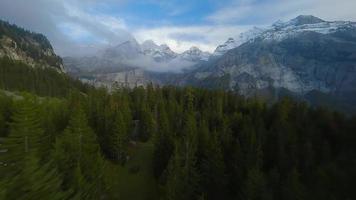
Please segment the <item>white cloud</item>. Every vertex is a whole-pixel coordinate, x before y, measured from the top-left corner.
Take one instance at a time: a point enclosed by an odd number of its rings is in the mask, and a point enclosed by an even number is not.
[[[145,40],[151,39],[159,44],[166,44],[171,47],[171,49],[179,53],[183,52],[193,46],[196,46],[204,51],[213,52],[218,45],[226,41],[230,37],[234,37],[238,35],[242,32],[248,30],[251,26],[189,26],[185,27],[173,26],[166,26],[168,27],[148,28],[140,29],[133,32],[135,36],[141,43]]]
[[[253,26],[270,24],[279,19],[288,20],[302,14],[311,14],[326,20],[349,20],[356,21],[356,0],[266,0],[262,1],[256,0],[232,0],[232,3],[221,7],[222,3],[217,6],[218,10],[206,17],[207,23],[201,23],[200,25],[188,26],[165,25],[160,27],[132,28],[133,24],[128,24],[122,19],[111,13],[99,12],[96,7],[109,7],[113,5],[120,5],[131,2],[128,0],[0,0],[0,18],[4,19],[33,31],[43,33],[49,38],[55,49],[61,55],[77,55],[96,52],[104,43],[113,45],[117,44],[130,37],[130,31],[141,41],[151,39],[158,43],[165,43],[177,52],[181,52],[193,46],[197,46],[203,50],[212,52],[220,44],[226,41],[227,37],[233,37]],[[154,0],[144,0],[151,2],[155,2],[173,16],[183,14],[190,9],[191,3],[187,2],[179,4],[180,1]],[[135,27],[140,26],[135,23]]]
[[[114,16],[103,14],[99,12],[95,12],[95,8],[104,4],[113,3],[117,5],[127,0],[107,0],[103,1],[99,0],[0,0],[0,18],[16,24],[32,31],[42,33],[48,37],[55,49],[57,53],[63,56],[70,55],[84,55],[88,53],[94,53],[97,49],[101,47],[104,41],[111,44],[115,43],[119,43],[131,36],[126,29],[128,28],[123,20]]]
[[[356,6],[356,1],[352,0],[337,0],[339,1],[331,0],[274,0],[260,1],[252,0],[235,0],[231,4],[221,8],[206,18],[208,20],[217,24],[237,24],[241,23],[246,24],[260,24],[271,23],[279,19],[286,20],[290,19],[302,14],[310,14],[328,20],[356,20],[356,14],[355,10]]]

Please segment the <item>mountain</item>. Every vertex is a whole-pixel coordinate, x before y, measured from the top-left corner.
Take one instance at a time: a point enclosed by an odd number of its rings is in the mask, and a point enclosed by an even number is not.
[[[172,51],[168,46],[164,44],[160,45],[160,46],[156,44],[151,40],[146,40],[148,41],[143,42],[141,46],[142,52],[145,55],[154,59],[154,61],[159,62],[167,62],[177,57],[178,54]]]
[[[340,104],[348,103],[353,105],[356,100],[356,23],[344,21],[328,22],[312,16],[300,16],[287,22],[278,22],[253,37],[249,38],[249,40],[224,54],[214,61],[202,66],[186,75],[179,83],[212,88],[221,88],[235,91],[247,96],[253,96],[263,94],[267,96],[277,97],[280,93],[287,93],[282,91],[286,91],[302,98],[317,98],[312,94],[321,93],[333,99]]]
[[[355,23],[344,21],[339,21],[331,22],[325,21],[319,18],[309,15],[301,15],[287,22],[277,21],[272,26],[265,28],[261,28],[255,27],[250,30],[246,32],[241,33],[237,38],[229,38],[225,43],[218,46],[212,56],[220,56],[224,55],[228,51],[237,47],[244,43],[251,41],[257,38],[265,40],[282,40],[286,38],[291,37],[300,33],[308,31],[316,32],[324,34],[330,33],[334,32],[340,28],[344,28],[350,26]]]
[[[140,85],[144,85],[151,82],[160,83],[165,81],[160,80],[162,73],[166,78],[167,74],[160,72],[164,71],[175,72],[189,68],[202,62],[206,62],[210,58],[210,53],[201,51],[198,47],[193,47],[186,51],[180,54],[173,52],[167,44],[158,45],[151,40],[147,40],[140,44],[133,38],[116,46],[113,46],[106,49],[95,56],[77,57],[64,57],[64,63],[65,67],[69,74],[86,82],[94,83],[94,85],[104,85],[109,87],[114,84],[131,86]]]
[[[123,62],[122,61],[135,59],[141,55],[141,47],[139,43],[133,38],[120,44],[113,47],[107,48],[104,52],[102,56],[104,59],[111,60],[119,62]]]
[[[190,49],[186,51],[179,55],[179,56],[181,59],[193,62],[208,61],[211,54],[208,52],[204,52],[198,48],[196,47],[191,47]]]
[[[264,30],[265,29],[255,27],[245,32],[241,33],[236,39],[232,38],[230,38],[223,44],[218,46],[212,55],[214,56],[212,57],[218,57],[223,55],[228,51],[239,46],[244,43],[250,40],[255,38],[261,34]]]
[[[0,21],[0,58],[7,57],[13,60],[21,61],[27,64],[32,66],[49,67],[56,69],[58,71],[63,72],[64,70],[61,58],[55,54],[53,49],[49,41],[44,35],[36,33],[31,32],[17,26],[4,21]]]

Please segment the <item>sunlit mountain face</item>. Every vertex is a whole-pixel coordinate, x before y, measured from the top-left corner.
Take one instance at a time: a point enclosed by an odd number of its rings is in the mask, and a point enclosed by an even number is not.
[[[356,11],[356,0],[303,0],[299,1],[283,0],[170,0],[166,1],[156,0],[0,0],[0,200],[76,199],[95,200],[167,200],[210,200],[233,199],[262,200],[356,200],[354,188],[356,175]]]

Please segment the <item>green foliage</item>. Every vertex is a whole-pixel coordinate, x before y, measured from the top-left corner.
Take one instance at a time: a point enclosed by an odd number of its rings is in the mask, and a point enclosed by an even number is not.
[[[78,80],[74,80],[65,74],[58,73],[56,70],[49,68],[31,67],[21,62],[11,60],[5,57],[6,58],[0,58],[0,89],[12,91],[22,91],[30,92],[36,94],[40,96],[44,96],[63,97],[68,95],[70,90],[76,89],[82,91],[86,91],[90,88],[83,84]]]
[[[6,184],[6,189],[2,191],[4,199],[37,199],[41,198],[46,199],[62,199],[65,197],[65,193],[61,191],[60,187],[61,181],[57,175],[56,170],[52,169],[49,164],[44,165],[40,165],[38,158],[38,151],[45,137],[40,126],[39,116],[36,107],[38,105],[37,100],[32,97],[27,97],[26,99],[16,103],[16,110],[12,117],[12,121],[10,127],[10,133],[8,137],[6,137],[1,145],[2,150],[6,150],[0,156],[2,162],[0,167],[1,175],[0,180]]]
[[[305,104],[286,99],[269,106],[256,99],[245,99],[232,93],[191,88],[158,87],[151,85],[147,88],[121,89],[108,93],[104,88],[84,90],[70,84],[61,91],[56,89],[48,93],[37,89],[28,91],[36,91],[44,95],[66,97],[60,99],[44,97],[39,98],[31,95],[8,92],[1,92],[0,100],[0,199],[26,199],[23,195],[29,195],[27,199],[187,199],[204,199],[208,200],[229,199],[294,199],[356,199],[353,183],[356,176],[355,141],[356,119],[348,117],[319,108],[310,108]],[[26,81],[6,88],[28,88]],[[13,83],[7,80],[5,86]]]
[[[101,156],[99,147],[95,135],[92,130],[88,125],[87,119],[83,111],[80,107],[74,110],[68,126],[61,137],[56,141],[55,150],[55,159],[59,170],[63,175],[63,188],[66,190],[74,189],[73,196],[79,195],[80,198],[85,199],[97,199],[101,197],[105,188],[102,175],[105,169],[105,162]]]

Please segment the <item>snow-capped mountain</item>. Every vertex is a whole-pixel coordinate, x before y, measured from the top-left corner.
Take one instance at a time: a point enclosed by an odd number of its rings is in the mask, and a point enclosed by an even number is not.
[[[356,23],[347,21],[333,21],[331,22],[322,20],[322,19],[309,15],[301,15],[296,18],[286,22],[279,21],[275,23],[270,27],[252,39],[261,39],[267,41],[280,41],[289,38],[298,36],[302,33],[307,32],[314,32],[322,34],[331,34],[343,29],[346,29],[356,27]]]
[[[191,47],[190,49],[186,51],[179,55],[180,59],[186,60],[191,62],[208,61],[211,54],[208,52],[204,52],[198,48],[196,47]]]
[[[228,51],[237,47],[244,43],[253,41],[259,39],[266,41],[280,41],[287,38],[291,37],[295,37],[304,32],[310,31],[311,32],[315,32],[323,34],[330,34],[342,29],[348,28],[356,26],[356,22],[342,21],[337,21],[331,22],[325,21],[319,18],[309,15],[301,15],[289,21],[285,22],[280,20],[274,23],[272,26],[264,28],[259,28],[255,27],[247,32],[242,33],[236,38],[230,38],[223,44],[218,46],[212,56],[222,56]]]
[[[164,44],[160,45],[160,46],[156,44],[151,40],[147,40],[141,44],[141,49],[143,54],[154,59],[154,60],[158,62],[162,62],[169,61],[177,57],[178,54],[172,51],[168,46]]]
[[[225,54],[228,51],[237,47],[246,42],[259,36],[265,29],[254,27],[252,29],[242,33],[235,39],[234,38],[230,38],[223,44],[218,46],[214,52],[213,55],[215,57],[221,56]]]
[[[209,60],[210,54],[207,52],[202,52],[198,47],[193,47],[181,54],[179,54],[171,50],[167,44],[158,45],[150,39],[140,44],[133,37],[131,39],[112,47],[107,48],[96,56],[82,57],[73,58],[69,57],[63,58],[68,68],[81,68],[87,71],[94,71],[98,69],[105,69],[110,68],[111,71],[116,68],[120,70],[127,68],[141,68],[145,70],[152,71],[158,70],[163,71],[174,71],[176,67],[179,70],[188,68],[200,62]]]
[[[200,62],[207,61],[211,55],[207,52],[204,52],[196,47],[193,47],[181,54],[175,53],[167,44],[158,45],[150,39],[140,44],[133,38],[118,45],[107,48],[96,56],[78,57],[66,57],[63,59],[66,68],[70,74],[76,77],[82,78],[92,77],[91,81],[95,81],[95,85],[103,84],[109,86],[111,82],[123,82],[111,77],[119,77],[124,76],[121,74],[130,74],[129,78],[125,79],[126,81],[124,85],[132,86],[137,85],[137,81],[139,78],[141,84],[150,82],[152,78],[145,77],[146,71],[155,72],[179,72],[183,70],[188,69]],[[131,73],[136,70],[141,70],[142,73]]]
[[[333,102],[347,103],[356,102],[356,23],[344,21],[328,22],[312,16],[300,16],[287,22],[280,21],[265,29],[260,33],[252,37],[243,43],[239,40],[229,39],[224,50],[233,48],[226,53],[189,73],[181,80],[180,84],[192,85],[200,87],[216,88],[232,90],[247,96],[252,96],[261,94],[278,99],[279,91],[291,93],[303,98],[316,99],[315,92],[327,95]]]

